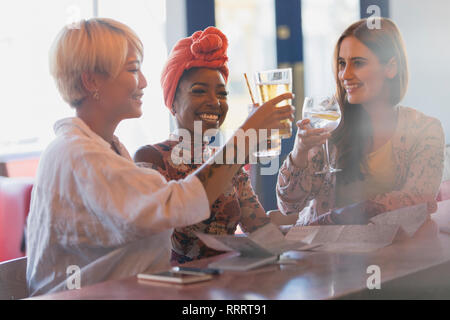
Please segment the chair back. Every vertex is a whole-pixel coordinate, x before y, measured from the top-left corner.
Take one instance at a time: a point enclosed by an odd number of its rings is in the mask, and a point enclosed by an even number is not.
[[[0,177],[0,262],[22,257],[26,254],[21,250],[21,246],[23,239],[25,225],[30,205],[31,193],[33,185],[33,179],[29,178],[18,178]]]
[[[0,262],[0,300],[11,300],[27,298],[28,296],[28,292],[26,279],[26,275],[27,257],[23,257],[3,262]]]

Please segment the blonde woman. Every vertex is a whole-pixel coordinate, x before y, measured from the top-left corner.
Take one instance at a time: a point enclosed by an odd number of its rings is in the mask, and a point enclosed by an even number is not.
[[[440,120],[428,116],[414,109],[399,105],[407,90],[408,72],[406,53],[401,35],[397,27],[391,20],[381,18],[381,29],[368,29],[367,20],[361,20],[348,27],[336,43],[334,60],[337,97],[343,115],[340,125],[332,135],[310,127],[307,119],[301,121],[293,150],[279,171],[277,190],[278,206],[283,213],[298,213],[298,224],[330,224],[367,223],[370,218],[379,213],[426,202],[430,213],[437,210],[435,198],[441,181],[443,167],[444,135]],[[323,155],[321,145],[330,137],[332,164],[343,170],[335,174],[317,175],[313,173],[323,168]]]
[[[141,41],[129,27],[114,20],[97,18],[82,21],[74,28],[65,27],[58,35],[50,54],[50,68],[60,93],[66,102],[76,110],[76,116],[58,121],[55,125],[56,138],[42,154],[32,197],[27,232],[28,255],[27,278],[30,295],[65,290],[68,276],[79,268],[80,285],[84,286],[109,279],[115,279],[168,268],[171,248],[170,238],[173,228],[197,223],[210,217],[210,206],[225,189],[241,166],[237,164],[217,165],[214,158],[183,180],[169,182],[155,170],[137,167],[114,133],[120,121],[141,116],[142,97],[147,83],[141,71],[143,49]],[[242,126],[243,130],[281,127],[279,119],[292,118],[292,107],[276,108],[276,103],[292,96],[286,95],[275,98],[254,112]],[[216,156],[222,159],[226,148],[232,147],[233,138]]]

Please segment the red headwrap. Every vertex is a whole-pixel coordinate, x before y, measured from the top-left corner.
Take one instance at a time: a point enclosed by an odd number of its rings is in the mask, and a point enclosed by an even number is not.
[[[196,67],[201,67],[217,69],[221,72],[226,83],[229,73],[227,63],[228,58],[226,52],[228,45],[228,41],[225,35],[218,29],[214,27],[209,27],[202,31],[197,31],[190,37],[179,40],[173,48],[163,69],[161,77],[161,84],[163,91],[165,104],[171,111],[176,90],[178,86],[178,82],[184,71]]]

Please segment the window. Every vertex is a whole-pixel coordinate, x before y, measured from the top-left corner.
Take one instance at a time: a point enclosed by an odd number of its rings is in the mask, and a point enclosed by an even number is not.
[[[0,155],[19,154],[43,150],[54,137],[53,125],[58,119],[75,115],[74,110],[62,100],[49,73],[48,62],[48,53],[53,40],[64,25],[82,18],[90,18],[94,16],[94,5],[99,16],[112,18],[120,21],[132,27],[144,43],[144,55],[143,71],[148,83],[143,100],[144,117],[123,121],[116,132],[131,153],[144,144],[155,143],[167,138],[169,133],[169,114],[164,106],[159,80],[160,73],[167,54],[167,50],[164,37],[165,19],[165,1],[134,0],[132,5],[124,5],[123,1],[113,0],[61,0],[57,1],[45,0],[37,1],[29,0],[1,2],[0,7],[0,69],[2,73],[0,80],[2,99],[0,106]]]
[[[335,92],[335,84],[332,66],[332,61],[334,50],[334,46],[341,33],[352,23],[360,19],[359,14],[359,0],[302,0],[302,19],[303,41],[305,76],[305,95],[329,95]]]
[[[229,41],[228,55],[229,57],[229,67],[230,73],[228,82],[229,98],[229,109],[227,117],[222,127],[226,137],[228,137],[243,123],[247,116],[248,112],[247,106],[252,103],[250,97],[244,78],[243,73],[247,73],[250,83],[253,84],[253,74],[255,71],[276,68],[277,64],[276,57],[276,45],[274,4],[274,0],[215,0],[216,25],[227,37]],[[253,87],[253,95],[257,98],[256,90]]]
[[[60,29],[76,15],[82,18],[88,18],[92,16],[92,7],[88,1],[75,1],[71,0],[53,1],[11,1],[3,2],[0,6],[0,69],[2,73],[0,80],[1,93],[0,114],[0,154],[19,153],[42,150],[51,139],[53,135],[52,125],[59,118],[73,115],[73,110],[60,98],[55,85],[49,73],[48,60],[49,48]],[[41,13],[46,13],[44,18]]]
[[[144,60],[142,66],[143,73],[147,80],[147,87],[144,91],[143,104],[143,116],[138,119],[128,119],[120,123],[117,129],[116,134],[127,148],[131,155],[141,146],[156,143],[168,139],[170,131],[169,126],[169,118],[170,114],[168,110],[164,105],[163,96],[160,81],[161,71],[168,55],[168,51],[165,40],[166,6],[166,0],[133,0],[132,4],[124,5],[124,0],[100,0],[98,8],[99,16],[104,17],[112,18],[128,25],[137,33],[144,45]]]

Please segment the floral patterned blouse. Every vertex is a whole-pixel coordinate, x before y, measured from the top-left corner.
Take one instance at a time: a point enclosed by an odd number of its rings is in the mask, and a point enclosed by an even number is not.
[[[211,215],[208,219],[194,225],[180,228],[175,228],[171,238],[172,242],[172,262],[183,263],[189,261],[219,254],[222,253],[209,248],[200,240],[195,236],[194,232],[200,232],[217,235],[234,234],[239,224],[244,232],[251,232],[271,221],[266,214],[264,209],[260,203],[251,185],[248,173],[242,168],[233,178],[231,183],[226,190],[211,206]],[[180,143],[177,141],[168,140],[154,145],[146,146],[140,149],[152,149],[152,152],[158,154],[162,161],[159,165],[149,163],[145,165],[158,171],[169,181],[183,179],[202,165],[194,162],[192,158],[191,164],[174,163],[171,156],[173,150]],[[144,165],[144,163],[138,163],[138,165]]]
[[[398,121],[396,130],[391,140],[395,166],[395,174],[393,191],[377,195],[372,199],[368,199],[370,215],[376,214],[420,203],[427,202],[429,212],[435,212],[437,208],[435,198],[439,188],[442,176],[444,160],[444,135],[441,123],[438,119],[427,116],[412,108],[398,106]],[[284,213],[299,213],[297,224],[302,225],[308,224],[335,208],[336,186],[336,174],[317,175],[313,173],[323,168],[323,154],[320,150],[308,164],[306,168],[301,169],[295,166],[288,155],[279,172],[276,190],[279,210]],[[336,147],[330,144],[330,161],[334,166],[336,162]]]

